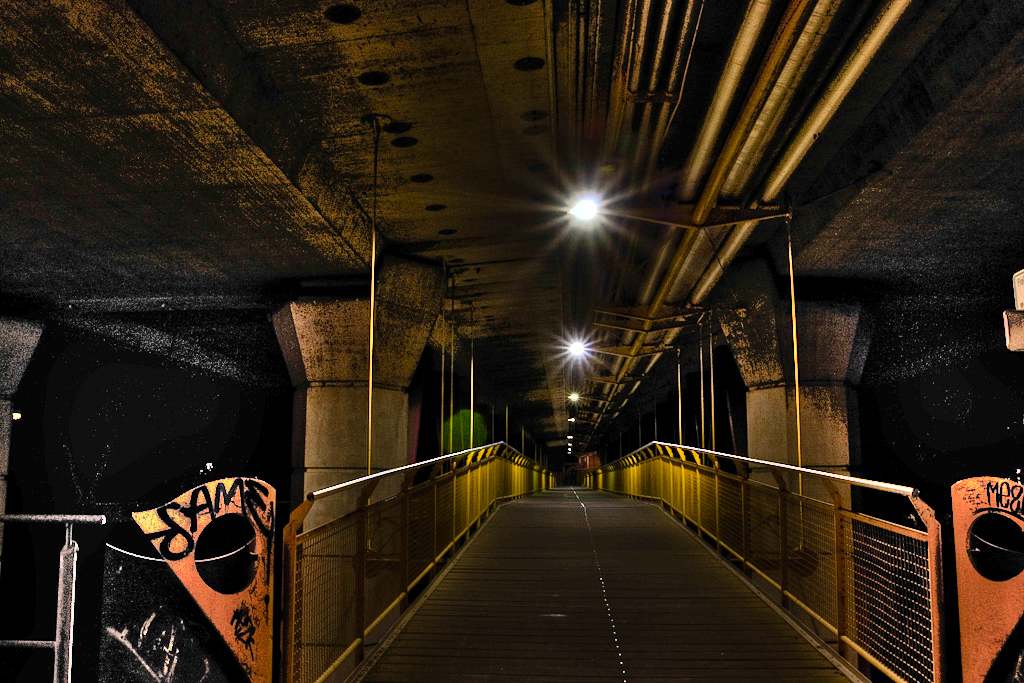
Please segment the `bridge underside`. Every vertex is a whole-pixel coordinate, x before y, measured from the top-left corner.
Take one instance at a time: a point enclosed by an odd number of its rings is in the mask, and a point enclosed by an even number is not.
[[[847,681],[846,677],[751,590],[657,507],[596,490],[561,488],[502,506],[385,648],[370,659],[354,680],[381,683],[427,683],[437,681],[582,681],[617,683],[621,681],[741,680],[748,681]]]

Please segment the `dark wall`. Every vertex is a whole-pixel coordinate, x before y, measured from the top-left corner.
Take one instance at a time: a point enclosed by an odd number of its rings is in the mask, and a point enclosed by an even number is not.
[[[74,672],[75,681],[95,680],[98,643],[104,542],[132,546],[130,512],[154,507],[203,482],[228,476],[253,476],[271,483],[285,499],[289,490],[292,413],[292,394],[284,364],[259,368],[259,374],[272,379],[255,384],[184,364],[67,326],[48,326],[13,401],[22,418],[13,425],[7,511],[11,513],[80,513],[108,515],[107,527],[76,526],[75,537],[80,545]],[[5,596],[4,614],[18,616],[0,621],[0,638],[53,639],[57,554],[63,542],[63,529],[8,524],[5,533],[0,595]],[[52,654],[0,649],[0,681],[50,680]],[[289,500],[279,499],[279,510],[289,510]],[[265,325],[272,341],[269,323],[260,317],[256,325]]]

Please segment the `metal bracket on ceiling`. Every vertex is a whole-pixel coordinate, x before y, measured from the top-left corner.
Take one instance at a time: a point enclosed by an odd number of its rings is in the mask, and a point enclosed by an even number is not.
[[[654,223],[692,230],[701,230],[713,228],[728,227],[747,222],[760,222],[777,218],[790,218],[791,214],[790,210],[775,206],[768,206],[756,209],[745,209],[738,207],[716,207],[710,211],[706,219],[699,223],[693,220],[695,204],[679,204],[666,206],[628,206],[621,209],[614,207],[602,207],[601,211],[602,215]]]
[[[628,376],[618,379],[613,375],[596,375],[592,376],[584,376],[584,381],[615,385],[620,384],[625,384],[642,381],[643,376],[637,375]]]
[[[640,347],[634,352],[633,348],[629,346],[622,346],[592,347],[593,352],[616,356],[626,358],[636,358],[648,356],[674,351],[676,347],[659,345],[645,345]]]
[[[618,318],[632,319],[647,322],[664,322],[701,315],[708,310],[704,308],[695,306],[675,307],[667,305],[662,305],[652,314],[649,306],[633,306],[629,307],[607,306],[593,309],[595,313]]]

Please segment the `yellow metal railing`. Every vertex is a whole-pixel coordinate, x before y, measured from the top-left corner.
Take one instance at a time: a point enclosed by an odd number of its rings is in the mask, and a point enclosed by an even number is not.
[[[313,492],[293,511],[283,532],[284,562],[281,639],[283,680],[287,683],[312,683],[325,680],[345,662],[362,660],[364,640],[394,612],[407,604],[410,590],[436,571],[438,565],[500,502],[549,488],[554,482],[552,474],[505,443],[496,443],[379,473]],[[354,496],[351,512],[309,530],[302,529],[303,522],[318,500],[344,493]],[[375,490],[394,491],[385,498],[368,504]]]
[[[654,442],[585,476],[584,485],[661,503],[715,546],[719,553],[749,575],[756,575],[774,589],[779,602],[792,612],[816,623],[841,656],[851,659],[854,652],[898,683],[933,683],[943,680],[942,595],[940,528],[932,509],[920,500],[916,489],[678,445]],[[924,525],[923,531],[849,510],[850,492],[858,488],[878,490],[906,498]],[[791,492],[788,488],[799,479],[805,492],[819,489],[830,502]]]

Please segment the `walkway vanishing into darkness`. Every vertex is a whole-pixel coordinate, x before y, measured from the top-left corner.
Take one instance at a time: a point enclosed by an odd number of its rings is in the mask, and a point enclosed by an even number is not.
[[[846,682],[847,678],[688,533],[655,506],[589,489],[560,488],[502,506],[384,650],[366,662],[377,662],[359,680],[381,683],[413,683],[525,681],[610,683],[699,681]]]

